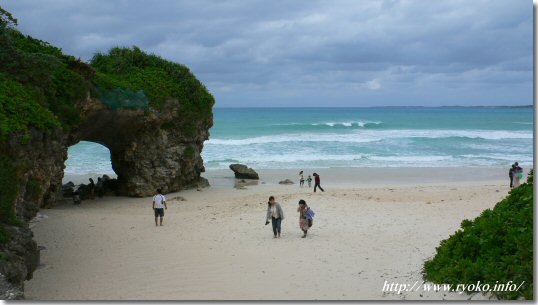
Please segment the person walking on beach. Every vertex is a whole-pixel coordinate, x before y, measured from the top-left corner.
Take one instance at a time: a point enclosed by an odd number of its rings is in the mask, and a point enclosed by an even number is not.
[[[312,179],[310,175],[309,175],[307,179],[305,180],[308,182],[308,186],[310,189],[311,185]]]
[[[303,234],[302,238],[306,238],[307,234],[307,232],[312,225],[313,223],[313,218],[315,214],[313,210],[309,209],[311,208],[307,206],[305,200],[301,199],[299,202],[299,206],[297,210],[299,213],[299,226],[301,230],[302,230],[304,234]]]
[[[513,186],[513,180],[514,176],[515,164],[512,164],[511,168],[509,170],[510,186],[511,189]]]
[[[270,196],[269,198],[265,225],[269,225],[269,219],[271,219],[272,227],[274,235],[274,238],[280,238],[281,234],[281,223],[284,218],[284,214],[280,204],[275,201],[275,197],[274,196]]]
[[[300,187],[303,187],[304,185],[304,183],[305,179],[304,181],[303,171],[300,171],[299,175],[300,177]]]
[[[91,200],[94,200],[95,196],[95,184],[93,179],[91,178],[89,178],[90,184],[88,185],[89,189],[89,195]]]
[[[523,175],[523,170],[518,164],[518,162],[515,162],[513,166],[513,188],[515,188],[519,186],[521,184],[520,179],[522,179]]]
[[[320,182],[320,177],[317,173],[313,173],[314,178],[315,176],[315,181],[314,192],[316,192],[316,190],[319,186],[319,188],[323,193],[324,191],[325,190],[321,187]]]
[[[162,193],[161,189],[157,189],[157,193],[158,194],[153,197],[153,207],[155,218],[155,225],[158,226],[158,218],[160,218],[160,226],[163,226],[164,209],[167,209],[166,200],[165,196],[160,193]]]
[[[98,180],[96,186],[97,194],[99,198],[102,198],[104,194],[104,190],[103,179],[100,177],[98,177]]]

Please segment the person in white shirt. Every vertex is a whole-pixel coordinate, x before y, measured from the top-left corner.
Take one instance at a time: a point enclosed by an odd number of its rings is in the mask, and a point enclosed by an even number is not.
[[[269,225],[269,220],[271,219],[274,236],[274,238],[280,238],[281,232],[281,223],[284,218],[284,213],[279,203],[276,202],[274,196],[270,196],[269,199],[266,218],[266,222],[265,225]]]
[[[158,226],[158,219],[160,216],[160,226],[163,226],[164,209],[167,209],[166,200],[165,196],[160,193],[162,193],[161,189],[157,189],[157,193],[158,194],[153,197],[153,207],[155,218],[155,225]]]

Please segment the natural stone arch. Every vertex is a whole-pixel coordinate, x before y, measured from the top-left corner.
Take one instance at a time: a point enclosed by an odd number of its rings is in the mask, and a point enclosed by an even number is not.
[[[177,117],[176,109],[179,105],[176,101],[169,101],[161,110],[125,109],[121,108],[113,110],[108,108],[98,100],[88,100],[81,107],[81,113],[82,121],[78,128],[70,133],[67,148],[81,141],[88,141],[98,143],[110,149],[112,168],[118,177],[118,188],[119,194],[131,196],[148,196],[154,193],[156,189],[160,188],[166,193],[196,186],[207,186],[207,180],[199,176],[204,170],[203,161],[200,156],[203,146],[203,141],[207,139],[209,134],[206,126],[193,126],[198,133],[189,133],[175,127],[170,122],[176,122],[186,118]]]

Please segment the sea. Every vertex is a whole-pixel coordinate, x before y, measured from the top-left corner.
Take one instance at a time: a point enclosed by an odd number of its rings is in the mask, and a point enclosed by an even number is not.
[[[508,167],[517,160],[525,169],[533,166],[533,136],[534,124],[532,107],[374,107],[370,108],[214,108],[214,125],[210,131],[210,138],[204,144],[202,156],[207,170],[228,168],[231,163],[243,163],[256,169],[352,167]],[[83,141],[69,148],[65,172],[69,174],[83,174],[94,173],[113,174],[110,161],[110,153],[107,148],[99,144]]]

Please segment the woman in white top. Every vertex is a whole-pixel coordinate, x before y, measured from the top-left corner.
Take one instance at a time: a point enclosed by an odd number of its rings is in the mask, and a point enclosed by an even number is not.
[[[303,187],[304,186],[304,182],[305,180],[303,175],[303,171],[300,171],[299,175],[300,177],[299,176],[300,180],[300,187]]]
[[[270,196],[269,199],[267,211],[266,221],[265,225],[269,225],[269,219],[271,219],[273,232],[274,234],[274,238],[280,238],[281,230],[281,222],[284,218],[284,214],[282,209],[279,203],[276,202],[274,196]]]

